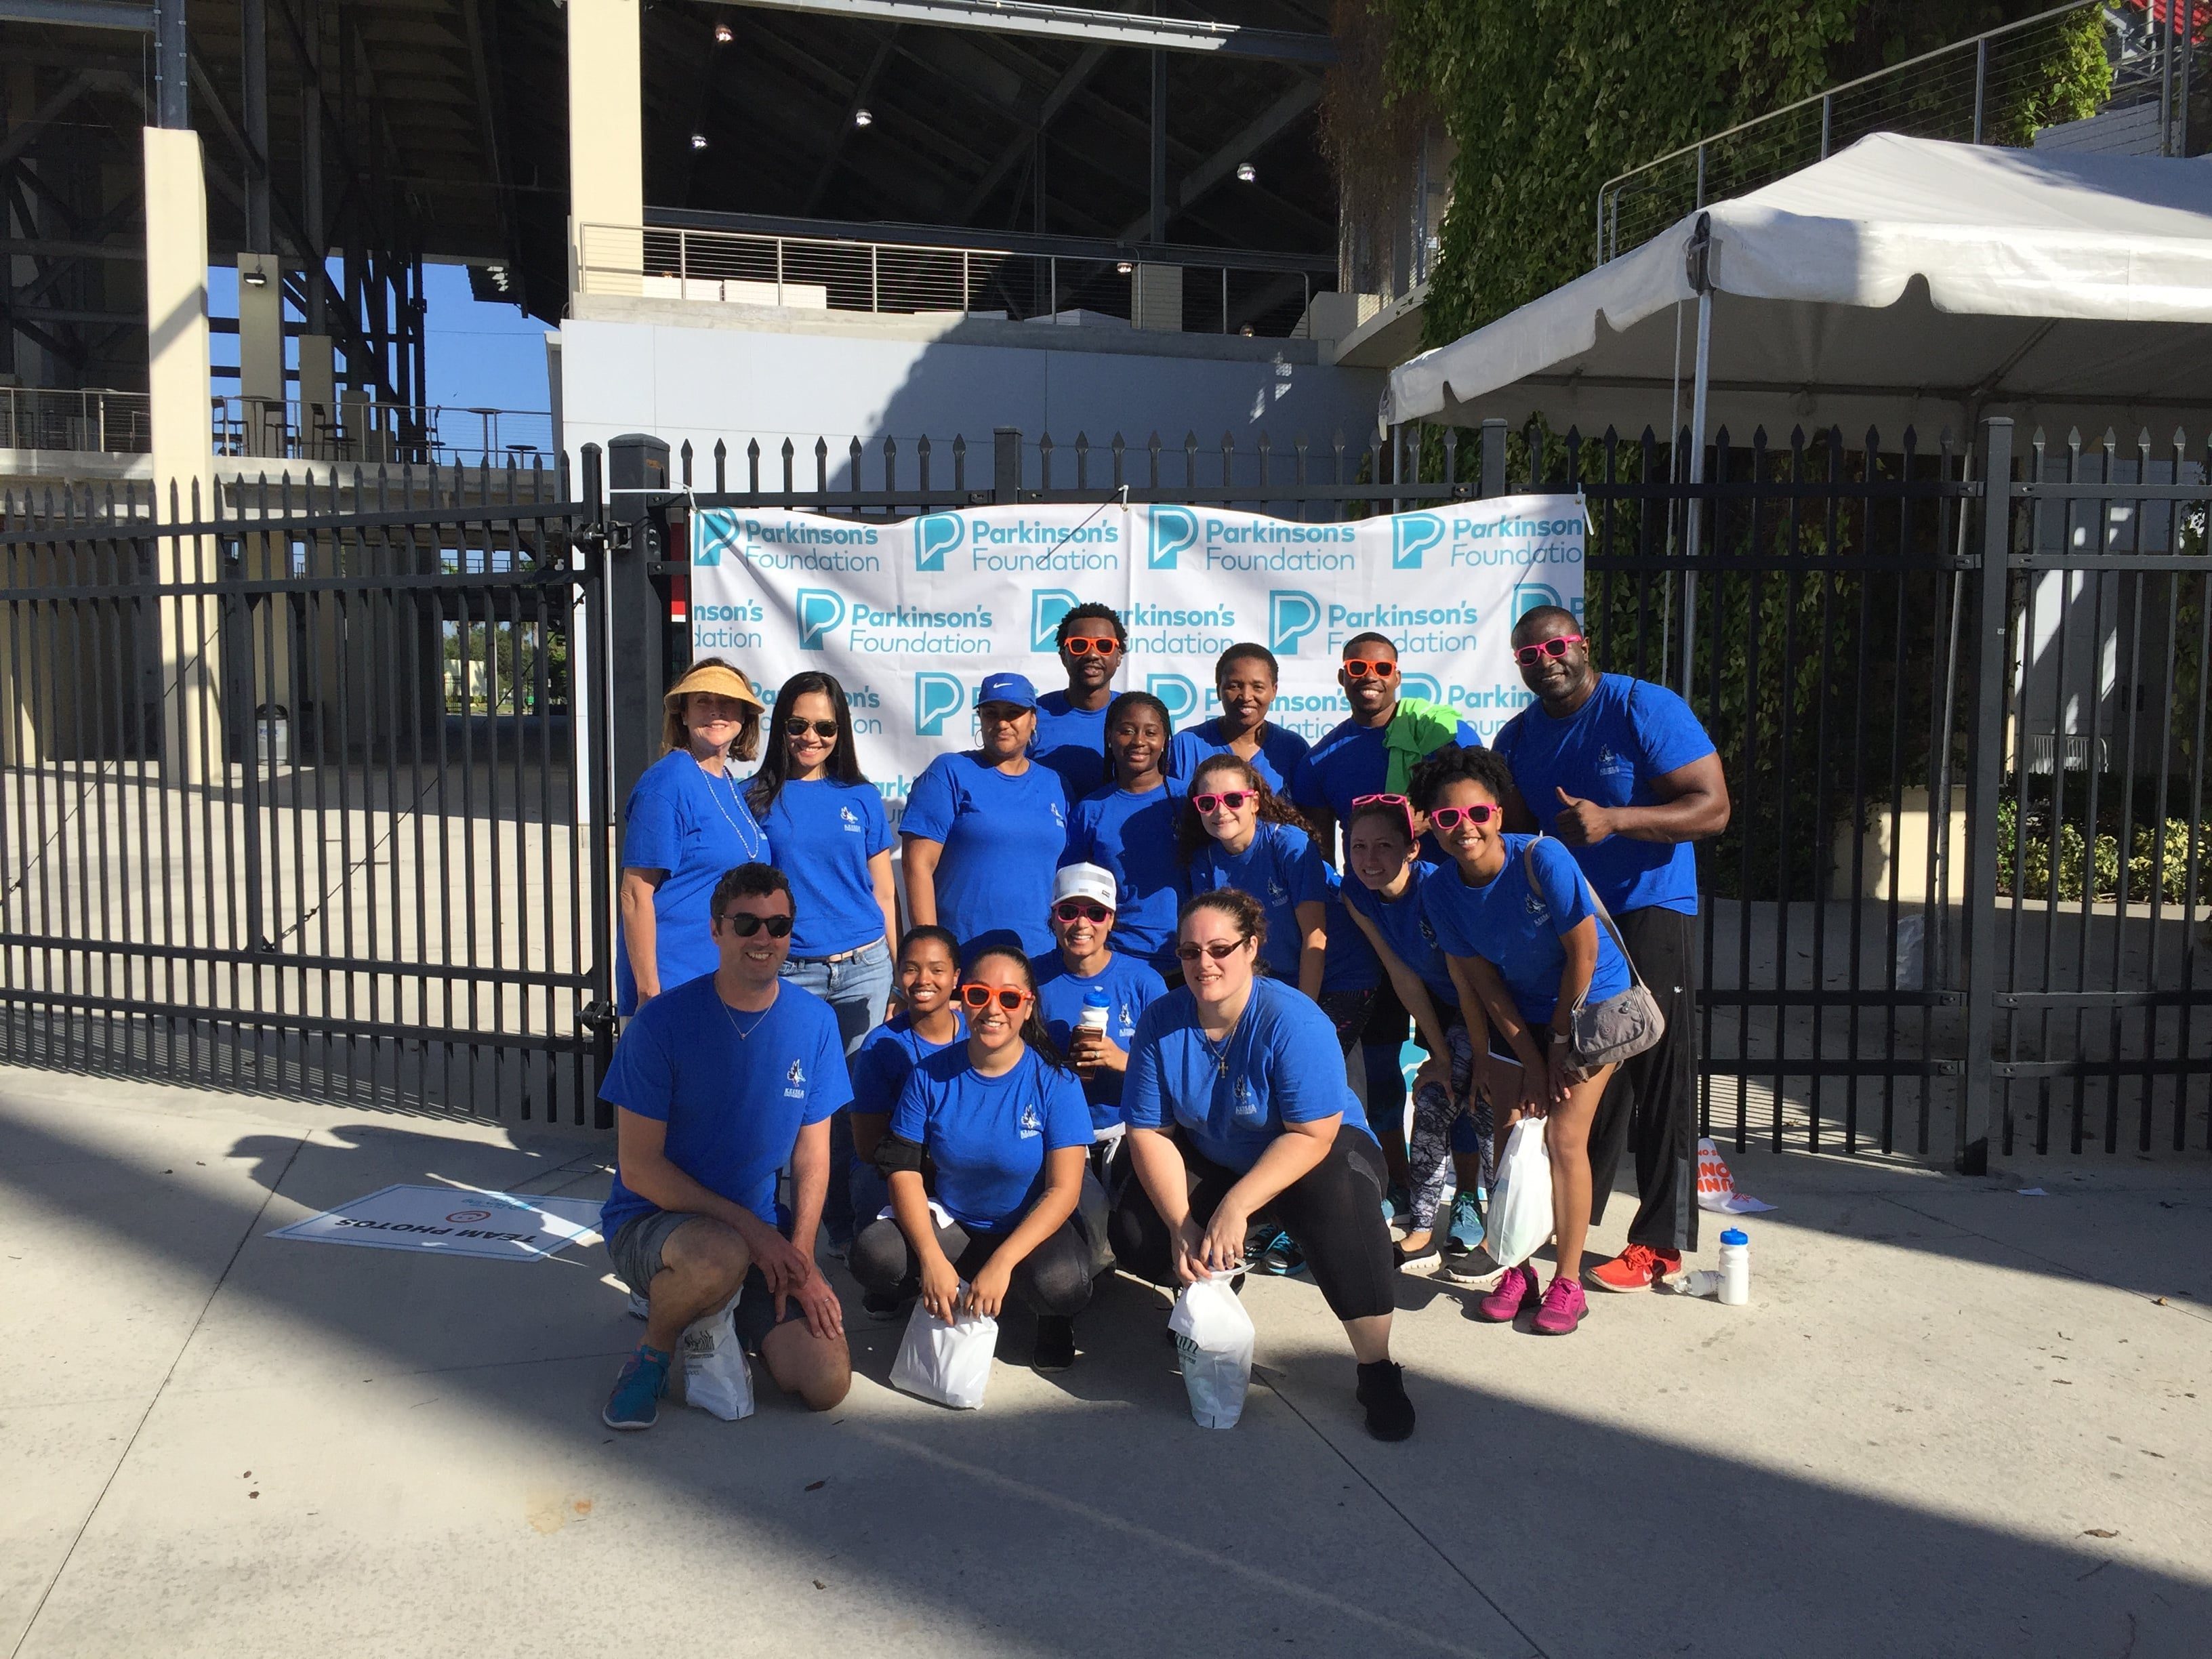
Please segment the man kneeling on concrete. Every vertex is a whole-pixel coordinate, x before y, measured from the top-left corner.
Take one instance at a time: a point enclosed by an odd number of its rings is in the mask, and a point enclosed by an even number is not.
[[[763,863],[749,863],[725,873],[713,892],[710,926],[720,957],[718,969],[654,997],[641,1007],[620,1039],[601,1094],[618,1108],[618,1168],[601,1225],[617,1274],[648,1298],[645,1337],[624,1366],[602,1415],[609,1427],[640,1431],[653,1425],[674,1352],[686,1327],[737,1297],[736,1329],[746,1350],[762,1358],[777,1385],[820,1411],[836,1406],[849,1390],[850,1366],[840,1302],[815,1263],[814,1243],[827,1189],[830,1116],[852,1099],[836,1018],[823,1000],[779,977],[788,951],[794,902],[784,873]],[[777,1172],[788,1161],[792,1174],[789,1210],[777,1205]]]

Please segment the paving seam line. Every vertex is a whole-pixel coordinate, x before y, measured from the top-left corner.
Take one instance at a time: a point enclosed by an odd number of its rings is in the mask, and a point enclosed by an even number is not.
[[[1279,1374],[1255,1364],[1252,1374],[1262,1382],[1319,1440],[1458,1577],[1528,1644],[1523,1659],[1550,1659],[1543,1647],[1389,1496],[1380,1488],[1298,1406],[1281,1384]]]
[[[2203,1322],[2212,1322],[2212,1313],[2199,1309],[2193,1304],[2154,1296],[2148,1291],[2128,1290],[2030,1249],[1981,1231],[1956,1220],[1924,1211],[1890,1195],[1878,1195],[1881,1200],[1940,1225],[1954,1227],[1963,1233],[2042,1264],[2082,1284],[2102,1288],[2121,1289],[2123,1294],[2156,1305],[2161,1305]]]
[[[231,1253],[129,1437],[36,1602],[10,1651],[10,1659],[15,1659],[29,1640],[52,1594],[120,1472],[185,1353],[247,1243],[255,1237],[291,1166],[312,1131],[303,1131],[295,1139],[283,1167],[266,1190],[251,1221],[243,1228]]]

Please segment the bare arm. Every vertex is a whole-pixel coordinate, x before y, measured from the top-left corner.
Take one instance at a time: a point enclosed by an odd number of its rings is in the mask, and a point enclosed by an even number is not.
[[[1721,760],[1716,753],[1650,780],[1650,787],[1660,799],[1653,805],[1607,807],[1555,790],[1559,805],[1553,820],[1554,833],[1570,846],[1594,845],[1613,835],[1650,842],[1675,843],[1710,838],[1725,831],[1731,817],[1731,806]]]
[[[830,1164],[830,1121],[826,1119],[802,1127],[793,1146],[792,1163],[793,1223],[792,1243],[805,1261],[806,1277],[789,1290],[799,1300],[811,1331],[818,1337],[833,1337],[842,1331],[842,1304],[819,1271],[815,1257],[815,1240],[827,1192]],[[785,1295],[779,1291],[775,1297],[775,1313],[781,1317]]]
[[[1309,1121],[1285,1124],[1253,1166],[1228,1190],[1206,1231],[1203,1249],[1204,1264],[1213,1273],[1231,1272],[1241,1264],[1252,1215],[1316,1168],[1328,1153],[1343,1120],[1340,1113]]]
[[[1325,904],[1316,900],[1297,903],[1295,911],[1302,939],[1298,972],[1298,989],[1310,999],[1318,999],[1325,971],[1327,939]]]
[[[665,1153],[666,1123],[623,1109],[617,1110],[617,1159],[623,1186],[661,1210],[704,1216],[725,1224],[738,1233],[773,1291],[787,1293],[813,1270],[811,1256],[802,1256],[796,1246],[750,1210],[711,1191],[672,1163]],[[821,1125],[823,1171],[827,1164],[827,1124]],[[816,1211],[818,1218],[821,1192],[817,1193]]]
[[[668,871],[627,866],[622,870],[618,895],[618,911],[623,943],[641,1004],[660,992],[657,965],[657,921],[654,902],[658,887],[668,878]]]
[[[1131,1126],[1126,1141],[1138,1180],[1170,1234],[1170,1260],[1178,1279],[1186,1284],[1194,1282],[1205,1271],[1200,1250],[1201,1240],[1190,1216],[1187,1168],[1176,1142],[1165,1130]]]
[[[884,916],[886,946],[896,962],[899,934],[896,902],[890,856],[887,849],[871,856],[868,866],[877,903]]]
[[[944,843],[915,835],[902,835],[908,908],[915,927],[937,925],[939,921],[934,878]]]
[[[918,1170],[898,1170],[889,1174],[888,1182],[895,1218],[906,1236],[915,1256],[923,1304],[930,1313],[947,1323],[953,1322],[958,1312],[958,1277],[939,1243],[934,1221],[928,1205],[923,1177]]]
[[[1425,982],[1396,955],[1377,927],[1357,908],[1348,903],[1345,907],[1376,954],[1403,1006],[1413,1016],[1416,1028],[1433,1058],[1444,1059],[1449,1054],[1442,1024]]]
[[[1047,1189],[977,1274],[969,1290],[969,1310],[986,1317],[997,1317],[1003,1309],[1013,1269],[1060,1228],[1074,1212],[1079,1201],[1088,1149],[1077,1146],[1050,1151],[1046,1160]]]

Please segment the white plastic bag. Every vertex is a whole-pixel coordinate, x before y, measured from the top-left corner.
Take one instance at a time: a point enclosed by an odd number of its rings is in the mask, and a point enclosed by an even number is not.
[[[1255,1336],[1253,1322],[1226,1276],[1198,1280],[1181,1291],[1170,1316],[1169,1328],[1175,1338],[1194,1419],[1200,1427],[1226,1430],[1237,1423],[1249,1384]]]
[[[983,1403],[996,1345],[998,1328],[996,1318],[968,1316],[951,1325],[939,1319],[925,1306],[915,1305],[889,1378],[894,1388],[957,1409],[976,1409]],[[963,1281],[959,1293],[963,1299],[969,1287]]]
[[[756,1403],[748,1361],[734,1327],[735,1297],[720,1310],[690,1325],[684,1331],[679,1345],[685,1402],[729,1422],[752,1415]]]
[[[1540,1248],[1553,1231],[1551,1167],[1544,1141],[1544,1121],[1525,1116],[1512,1127],[1503,1157],[1499,1160],[1489,1206],[1487,1248],[1500,1267],[1517,1267]]]

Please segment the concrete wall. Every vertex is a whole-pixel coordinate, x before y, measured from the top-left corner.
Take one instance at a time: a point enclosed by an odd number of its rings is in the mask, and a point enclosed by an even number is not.
[[[1185,432],[1200,438],[1202,483],[1217,483],[1223,434],[1248,453],[1263,429],[1275,446],[1274,477],[1287,478],[1292,445],[1304,435],[1317,465],[1340,430],[1353,459],[1370,439],[1383,377],[1377,372],[1320,365],[1312,343],[967,319],[882,318],[816,313],[811,319],[761,307],[583,296],[561,331],[561,432],[568,452],[635,430],[696,446],[696,482],[712,484],[712,449],[718,437],[729,443],[732,484],[739,485],[748,440],[762,442],[763,484],[781,482],[779,447],[787,435],[799,446],[798,487],[812,488],[814,439],[829,440],[834,489],[845,482],[847,445],[857,435],[870,450],[866,486],[880,488],[879,440],[898,440],[902,481],[909,481],[911,443],[926,433],[933,441],[933,480],[951,480],[949,442],[956,433],[969,440],[971,483],[988,484],[992,428],[1016,425],[1030,442],[1047,431],[1062,448],[1054,481],[1073,483],[1071,446],[1079,430],[1102,452],[1117,429],[1139,450],[1155,429],[1173,453],[1163,459],[1163,478],[1181,481]],[[1093,479],[1111,476],[1103,455],[1094,458]],[[1150,476],[1133,460],[1132,478]]]

